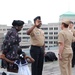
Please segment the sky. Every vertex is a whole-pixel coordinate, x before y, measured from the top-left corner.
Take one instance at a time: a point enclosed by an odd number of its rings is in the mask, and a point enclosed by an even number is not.
[[[31,20],[33,23],[33,19],[37,16],[41,16],[42,20],[42,23],[45,24],[54,22],[58,22],[59,20],[59,16],[64,13],[68,11],[74,12],[75,14],[75,0],[0,0],[0,24],[5,25],[5,24],[9,26],[11,26],[13,20],[22,20],[26,23],[29,21],[27,20]]]

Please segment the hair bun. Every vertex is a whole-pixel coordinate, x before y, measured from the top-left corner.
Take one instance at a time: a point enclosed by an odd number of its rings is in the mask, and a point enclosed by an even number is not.
[[[14,20],[12,23],[13,26],[22,26],[24,23],[24,21],[18,20]]]

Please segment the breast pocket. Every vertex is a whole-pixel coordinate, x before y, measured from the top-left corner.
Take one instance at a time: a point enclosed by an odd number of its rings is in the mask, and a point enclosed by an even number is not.
[[[37,36],[41,35],[42,34],[38,31],[34,34]]]

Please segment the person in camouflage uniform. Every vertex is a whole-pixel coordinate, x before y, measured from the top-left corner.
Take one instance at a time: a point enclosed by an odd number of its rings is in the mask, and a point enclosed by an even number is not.
[[[5,36],[5,38],[2,45],[3,54],[9,59],[12,60],[16,60],[18,58],[17,51],[19,47],[20,49],[20,45],[19,44],[21,40],[18,34],[19,30],[20,32],[24,24],[24,22],[20,20],[14,20],[12,23],[12,27],[7,33]],[[13,72],[17,72],[18,70],[18,69],[17,65],[16,65],[9,63],[8,63],[4,60],[2,60],[2,68],[7,68],[7,71]]]

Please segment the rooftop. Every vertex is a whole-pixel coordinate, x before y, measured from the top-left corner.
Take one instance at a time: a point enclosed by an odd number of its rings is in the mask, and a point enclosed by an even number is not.
[[[60,16],[60,17],[65,16],[75,16],[75,13],[74,13],[70,11],[69,11],[61,15]]]

